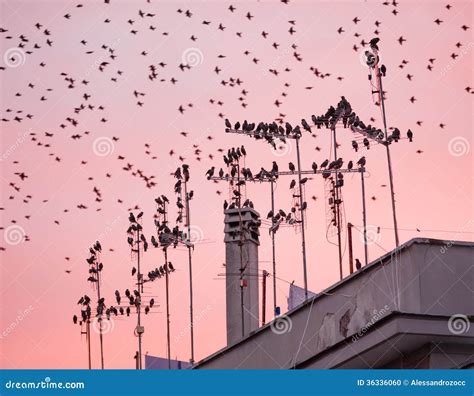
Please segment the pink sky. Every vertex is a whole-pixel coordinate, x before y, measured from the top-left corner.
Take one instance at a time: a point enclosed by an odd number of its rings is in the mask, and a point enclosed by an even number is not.
[[[292,1],[287,5],[280,2],[144,2],[112,0],[108,5],[98,1],[77,2],[61,1],[1,1],[1,27],[9,31],[0,33],[2,68],[0,72],[2,121],[1,162],[2,187],[1,209],[0,341],[1,368],[85,368],[87,364],[86,343],[71,318],[78,311],[77,300],[82,294],[94,295],[86,279],[88,247],[98,239],[104,248],[103,293],[112,304],[114,289],[133,288],[131,257],[126,240],[128,209],[137,205],[145,212],[144,229],[148,237],[153,234],[154,197],[164,193],[174,200],[172,171],[181,163],[177,156],[183,156],[191,168],[192,208],[192,222],[199,238],[194,254],[196,360],[201,359],[225,345],[225,289],[222,277],[224,257],[222,203],[228,196],[228,186],[209,182],[203,177],[209,166],[223,166],[219,149],[244,144],[247,150],[247,166],[257,170],[277,159],[282,169],[295,159],[294,147],[285,155],[276,157],[268,145],[240,136],[226,136],[220,113],[231,120],[271,121],[283,113],[292,124],[322,113],[344,95],[362,119],[376,118],[375,125],[383,126],[379,109],[372,102],[366,68],[361,62],[361,40],[369,41],[379,31],[382,62],[388,70],[384,83],[388,124],[400,128],[403,134],[411,127],[415,136],[413,144],[405,140],[391,146],[401,243],[418,236],[446,239],[473,240],[472,144],[473,96],[465,87],[472,87],[473,37],[472,2],[450,1],[451,9],[439,1],[400,1],[397,7],[373,1]],[[355,154],[351,147],[352,133],[341,128],[338,132],[341,156],[347,161],[367,156],[368,225],[382,228],[369,252],[372,260],[394,247],[390,205],[385,151],[379,145]],[[327,242],[324,185],[321,179],[314,179],[307,188],[308,287],[317,293],[339,279],[337,247]],[[170,259],[178,270],[171,278],[172,357],[189,360],[187,251],[182,248],[170,252]],[[278,303],[285,312],[289,281],[303,285],[299,234],[289,227],[277,233]],[[105,338],[106,368],[132,368],[136,343],[133,334],[134,318],[116,318]],[[159,306],[156,314],[145,316],[144,352],[166,357],[166,318],[164,314],[164,282],[151,283],[146,294],[156,296]],[[314,139],[307,135],[301,142],[303,167],[330,157],[330,132],[321,128]],[[345,220],[361,227],[360,181],[357,175],[345,179],[344,196]],[[269,211],[269,185],[248,185],[247,194],[263,216]],[[260,269],[271,271],[271,247],[267,228],[261,228]],[[290,177],[278,183],[276,207],[287,210],[291,207]],[[128,163],[157,179],[155,188],[147,189],[144,181],[121,169]],[[146,252],[143,266],[147,272],[164,261],[160,250]],[[99,367],[98,336],[93,333],[93,365]],[[363,245],[356,231],[354,246],[356,257],[363,258]],[[158,78],[152,82],[148,79],[150,65],[157,66]],[[313,75],[310,66],[331,75],[323,79]],[[181,72],[178,64],[196,61],[195,67]],[[242,80],[240,87],[220,84],[232,78]],[[114,47],[114,61],[100,46]],[[94,186],[101,190],[102,202],[95,202]],[[73,111],[82,104],[94,106],[94,110]],[[19,51],[20,34],[29,40]],[[139,9],[156,15],[141,19]],[[105,141],[106,151],[98,153],[97,144]],[[271,295],[269,291],[267,317],[271,317]],[[344,271],[347,276],[347,249],[344,249]],[[79,122],[75,128],[66,118],[71,117]],[[98,69],[103,60],[109,63],[102,72]],[[300,63],[293,55],[294,50],[303,57]],[[194,144],[202,150],[197,161]],[[74,89],[64,78],[74,78]],[[407,40],[401,46],[397,41],[402,35]],[[245,16],[249,11],[254,17],[250,22]],[[426,69],[433,57],[433,71]],[[134,90],[146,94],[137,99]],[[28,175],[23,181],[15,172]],[[10,58],[17,53],[17,64]]]

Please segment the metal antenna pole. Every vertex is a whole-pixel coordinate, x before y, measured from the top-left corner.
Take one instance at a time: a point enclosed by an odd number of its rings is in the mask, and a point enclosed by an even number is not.
[[[188,250],[189,276],[190,290],[190,336],[191,354],[190,363],[193,364],[194,362],[194,332],[193,309],[193,297],[192,274],[192,264],[191,241],[190,239],[191,235],[190,209],[189,196],[187,190],[187,182],[185,177],[184,184],[185,201],[186,209],[186,217],[188,237],[188,243],[189,241]]]
[[[379,86],[379,94],[382,111],[384,129],[385,139],[386,143],[385,144],[386,149],[388,166],[390,187],[391,193],[391,198],[393,218],[395,239],[396,247],[399,247],[399,241],[397,219],[396,215],[395,196],[393,180],[393,176],[389,146],[387,142],[388,136],[385,107],[384,103],[384,99],[382,83],[382,76],[378,64],[375,69],[378,82]]]
[[[338,247],[339,265],[340,279],[344,278],[343,277],[342,256],[341,229],[340,218],[340,202],[338,182],[338,174],[337,169],[335,174],[334,172],[334,180],[335,204],[336,214],[335,212],[337,230],[338,240]],[[333,133],[334,155],[334,161],[337,161],[337,148],[336,133],[336,129],[335,125],[331,128]]]
[[[170,337],[170,323],[169,300],[169,279],[168,268],[169,270],[168,264],[167,249],[166,245],[163,250],[164,250],[166,270],[165,271],[165,282],[166,304],[167,328],[167,351],[168,365],[168,369],[171,369],[171,360]],[[164,224],[167,224],[167,219],[166,202],[163,203],[164,220]]]
[[[347,224],[348,241],[349,249],[349,272],[351,275],[354,271],[353,270],[353,254],[352,235],[352,225],[349,221]]]
[[[81,326],[81,334],[85,334],[86,336],[87,345],[88,349],[88,367],[90,371],[91,369],[91,347],[90,328],[90,321],[88,318],[86,321],[86,330],[84,333]]]
[[[271,176],[271,183],[270,181],[271,189],[271,200],[272,222],[272,254],[273,276],[273,316],[276,317],[277,311],[276,285],[276,254],[275,237],[275,233],[273,229],[274,224],[273,223],[273,219],[275,207],[274,202],[274,178],[275,177]]]
[[[101,313],[98,320],[99,322],[99,332],[100,344],[101,364],[101,369],[104,369],[104,361],[103,342],[102,321],[102,313]],[[97,292],[98,302],[99,302],[101,298],[100,287],[100,272],[97,268],[99,263],[98,262],[96,266],[97,272]]]
[[[142,285],[142,280],[140,268],[140,230],[137,226],[137,286],[139,294],[138,298],[139,298],[138,306],[137,319],[137,329],[136,329],[138,336],[138,348],[137,365],[139,370],[143,369],[142,368],[142,340],[141,317],[141,290],[140,286]]]
[[[171,369],[171,361],[170,340],[170,323],[169,302],[169,283],[168,268],[167,247],[164,248],[166,268],[165,275],[166,302],[166,306],[167,326],[167,351],[168,365],[168,369]]]
[[[300,154],[299,141],[300,137],[299,136],[294,140],[296,140],[297,162],[298,173],[299,189],[299,196],[301,217],[302,235],[302,245],[303,267],[304,278],[305,300],[309,299],[308,298],[307,272],[306,257],[306,253],[305,230],[305,225],[303,203],[303,197],[301,179],[301,161]]]
[[[361,180],[362,200],[362,204],[363,212],[362,210],[363,222],[363,229],[364,245],[365,265],[369,264],[368,263],[368,253],[367,236],[367,232],[366,211],[365,189],[364,175],[365,171],[365,168],[361,168],[360,170]]]
[[[262,279],[262,326],[264,326],[266,321],[266,279],[268,275],[268,272],[265,270],[263,270]]]
[[[243,231],[243,227],[241,200],[240,174],[240,160],[237,160],[237,177],[238,195],[237,199],[239,214],[240,241],[239,243],[240,257],[240,288],[241,310],[241,323],[242,339],[245,335],[245,329],[244,306],[244,270],[245,272],[243,261],[243,246],[244,240]]]
[[[87,323],[87,330],[88,348],[88,358],[89,368],[90,370],[92,366],[91,363],[91,340],[90,325],[90,321],[88,318]]]

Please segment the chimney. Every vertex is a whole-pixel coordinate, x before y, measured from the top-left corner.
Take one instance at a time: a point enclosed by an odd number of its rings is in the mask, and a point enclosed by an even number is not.
[[[258,212],[251,208],[245,207],[243,208],[229,209],[224,211],[225,217],[225,237],[224,241],[226,246],[226,308],[227,330],[227,345],[233,344],[259,327],[258,256],[260,216]],[[244,274],[241,279],[240,273]]]

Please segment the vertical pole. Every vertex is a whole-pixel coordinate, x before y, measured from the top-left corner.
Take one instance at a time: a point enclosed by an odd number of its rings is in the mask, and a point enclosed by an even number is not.
[[[171,362],[170,341],[170,322],[169,301],[169,283],[168,264],[167,251],[167,247],[165,247],[164,250],[166,267],[165,276],[165,283],[166,301],[166,305],[167,327],[167,353],[168,365],[168,369],[171,369]]]
[[[275,237],[275,233],[272,229],[272,255],[273,275],[273,314],[274,318],[276,315],[277,309],[276,311],[277,306],[276,291],[276,256]],[[275,207],[274,204],[274,178],[275,177],[271,176],[271,209],[273,216],[274,214]],[[273,229],[273,217],[272,219],[272,227]]]
[[[266,321],[265,312],[266,314],[266,280],[268,273],[266,270],[263,270],[262,281],[262,326],[264,326]]]
[[[395,196],[393,180],[393,176],[389,146],[387,142],[385,143],[387,158],[388,166],[391,197],[392,208],[395,239],[396,247],[399,247],[399,241],[397,219],[396,215]],[[387,126],[384,99],[382,83],[382,78],[381,74],[380,69],[377,64],[375,68],[379,86],[379,94],[382,111],[384,130],[385,140],[386,142],[388,137]]]
[[[139,370],[143,369],[142,368],[142,343],[141,320],[141,281],[140,258],[140,230],[141,229],[137,228],[137,282],[138,294],[139,301],[137,305],[138,309],[137,316],[137,324],[138,342],[138,346],[137,365]]]
[[[164,249],[165,263],[166,267],[165,268],[165,283],[166,305],[167,329],[167,349],[168,369],[171,369],[171,362],[170,339],[170,323],[169,300],[169,280],[168,267],[167,244]],[[164,224],[167,224],[167,218],[166,201],[163,204],[163,220]]]
[[[353,254],[352,235],[352,224],[349,222],[347,225],[348,238],[349,252],[349,271],[351,275],[353,272]]]
[[[91,346],[90,321],[91,320],[87,319],[86,324],[86,334],[88,346],[88,365],[90,371],[92,366],[91,363]]]
[[[245,335],[245,330],[244,311],[244,292],[243,294],[244,283],[243,274],[244,270],[241,266],[240,273],[241,273],[240,280],[240,287],[241,295],[240,293],[241,301],[241,325],[242,339]],[[241,250],[242,252],[242,247]]]
[[[99,323],[99,334],[100,344],[101,364],[101,369],[104,369],[104,361],[103,342],[102,321],[103,320],[102,315],[103,314],[100,314],[98,319]],[[98,269],[98,265],[99,263],[96,264],[97,274],[97,294],[98,302],[99,302],[101,298],[100,287],[100,272]]]
[[[193,296],[192,273],[192,261],[191,244],[190,236],[191,238],[190,207],[189,196],[187,190],[187,183],[186,178],[184,182],[184,186],[186,209],[186,217],[188,237],[188,243],[189,241],[188,250],[189,276],[190,292],[190,340],[191,354],[190,363],[193,364],[194,362],[194,333],[193,310]]]
[[[341,235],[340,212],[339,194],[338,179],[338,173],[336,168],[336,172],[334,174],[334,178],[335,182],[334,186],[335,192],[335,204],[336,214],[335,212],[338,240],[338,245],[339,267],[340,279],[342,280],[343,276],[342,251]],[[335,128],[335,124],[332,128],[333,135],[334,155],[334,161],[338,160],[337,155],[336,126]]]
[[[300,154],[299,141],[300,137],[299,136],[294,140],[296,140],[297,160],[298,173],[299,189],[299,196],[301,217],[302,237],[302,246],[303,266],[304,282],[305,296],[305,300],[309,299],[308,298],[307,272],[306,257],[305,229],[305,222],[303,206],[303,197],[301,179],[301,161]]]
[[[367,231],[366,210],[365,189],[365,185],[364,178],[365,168],[360,168],[359,173],[360,171],[361,179],[362,201],[362,206],[363,212],[362,210],[363,222],[363,229],[364,247],[365,265],[369,264],[368,263],[368,254],[367,235]]]
[[[237,205],[239,212],[239,217],[240,239],[239,247],[240,253],[240,289],[241,311],[241,323],[242,339],[245,335],[245,329],[244,306],[244,272],[245,270],[243,262],[243,248],[244,240],[243,229],[243,225],[241,207],[241,199],[240,176],[240,162],[241,161],[237,160],[237,180],[238,190],[239,194],[237,198]]]

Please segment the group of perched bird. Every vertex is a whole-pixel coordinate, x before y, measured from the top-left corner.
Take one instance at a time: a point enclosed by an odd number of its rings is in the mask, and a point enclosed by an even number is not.
[[[382,130],[369,124],[367,125],[357,116],[348,100],[343,95],[336,106],[330,106],[326,112],[319,116],[311,115],[312,126],[306,119],[301,119],[301,124],[294,127],[287,121],[284,125],[279,125],[275,122],[269,123],[250,123],[246,120],[241,124],[237,121],[233,127],[229,120],[225,119],[226,132],[242,132],[250,135],[257,139],[264,139],[276,149],[276,139],[284,141],[288,138],[301,138],[301,128],[311,133],[313,128],[321,129],[323,127],[330,129],[336,128],[337,123],[341,125],[345,128],[350,128],[352,132],[363,135],[363,144],[368,150],[370,147],[369,137],[379,143],[388,144],[394,142],[398,142],[401,138],[401,134],[399,128],[392,128],[392,132],[385,140],[385,135]],[[411,143],[413,138],[413,133],[409,128],[407,136]],[[352,140],[352,146],[357,152],[358,146],[357,140]]]

